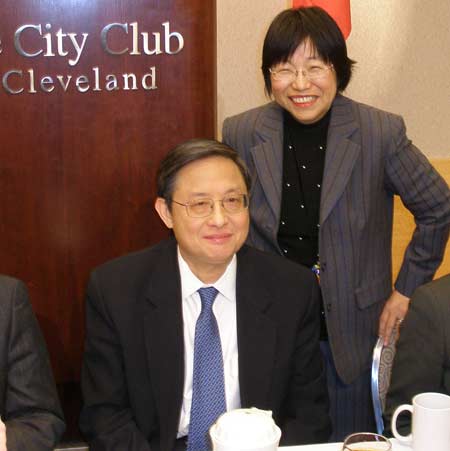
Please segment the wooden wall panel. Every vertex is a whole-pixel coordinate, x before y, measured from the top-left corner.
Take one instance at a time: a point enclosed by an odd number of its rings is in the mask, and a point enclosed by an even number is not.
[[[29,286],[32,302],[47,340],[56,377],[59,382],[78,380],[83,342],[83,315],[84,293],[88,274],[93,267],[111,258],[156,242],[167,234],[153,210],[155,171],[162,156],[175,144],[193,137],[214,137],[215,109],[215,1],[208,0],[16,0],[3,3],[0,21],[0,78],[11,70],[23,71],[9,76],[7,80],[10,89],[23,92],[11,95],[0,83],[0,128],[1,132],[0,185],[0,272],[22,278]],[[139,34],[147,31],[152,45],[153,33],[160,32],[163,49],[164,23],[170,22],[170,31],[182,34],[185,46],[178,54],[138,55],[110,55],[101,46],[101,29],[109,23],[128,24],[128,35],[118,26],[109,33],[109,45],[115,49],[132,48],[132,31],[130,24],[137,22]],[[108,74],[136,73],[139,77],[148,72],[155,66],[157,90],[145,89],[106,91],[104,77]],[[53,56],[24,57],[14,49],[14,32],[24,24],[41,25],[42,37],[36,28],[26,29],[21,36],[21,44],[28,53],[46,49],[45,33],[51,32]],[[61,34],[76,33],[80,43],[82,33],[89,34],[77,64],[71,66],[68,61],[77,55],[68,36],[63,37],[61,52],[68,55],[57,55],[57,31]],[[53,77],[54,91],[46,92],[39,87],[39,79],[45,76]],[[91,86],[87,92],[80,93],[73,83],[80,74],[89,78],[80,87]],[[30,69],[35,77],[35,92],[30,92]],[[72,76],[65,93],[57,78],[59,74],[64,84]],[[99,68],[99,87],[95,89],[95,68]]]

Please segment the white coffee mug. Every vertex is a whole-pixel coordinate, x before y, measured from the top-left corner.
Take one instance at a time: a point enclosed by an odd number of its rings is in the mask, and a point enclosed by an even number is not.
[[[423,393],[415,396],[412,401],[412,405],[407,404],[401,405],[396,409],[393,415],[391,424],[393,435],[399,442],[408,444],[412,447],[413,451],[450,451],[450,396],[438,393]],[[409,411],[412,415],[412,433],[407,436],[403,436],[398,433],[396,426],[398,415],[404,411]]]

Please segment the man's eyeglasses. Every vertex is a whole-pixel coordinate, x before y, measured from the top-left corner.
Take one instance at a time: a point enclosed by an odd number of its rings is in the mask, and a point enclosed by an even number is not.
[[[172,199],[172,202],[185,207],[189,217],[199,218],[206,217],[212,214],[214,209],[214,203],[219,202],[225,211],[230,214],[236,214],[248,208],[249,203],[247,194],[233,194],[224,197],[223,199],[217,200],[209,198],[204,198],[196,199],[187,203],[181,203]]]
[[[308,66],[299,70],[292,68],[285,67],[278,69],[274,69],[270,68],[269,71],[273,79],[273,80],[282,82],[287,83],[293,83],[297,78],[300,73],[301,73],[303,77],[310,81],[315,81],[324,78],[329,70],[333,67],[332,65],[320,64],[313,64],[315,65]]]

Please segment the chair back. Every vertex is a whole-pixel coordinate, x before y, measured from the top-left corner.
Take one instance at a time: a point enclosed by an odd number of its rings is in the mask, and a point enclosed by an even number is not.
[[[394,332],[388,345],[385,346],[382,338],[379,337],[373,351],[373,355],[371,377],[371,388],[373,405],[376,424],[378,433],[382,434],[384,429],[383,414],[385,407],[385,402],[390,383],[391,373],[396,347],[395,349],[397,331]]]

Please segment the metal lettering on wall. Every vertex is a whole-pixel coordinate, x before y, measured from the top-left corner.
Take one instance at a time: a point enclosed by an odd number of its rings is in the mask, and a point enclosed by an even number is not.
[[[150,66],[145,73],[124,73],[120,74],[106,73],[98,66],[94,66],[89,73],[75,76],[69,73],[61,74],[37,74],[34,68],[23,69],[12,68],[4,72],[1,77],[2,88],[8,93],[14,95],[27,93],[34,94],[40,91],[46,93],[74,90],[83,93],[90,91],[144,90],[148,91],[157,89],[157,66]],[[141,55],[156,56],[163,54],[174,55],[182,51],[184,44],[184,39],[181,33],[171,30],[170,22],[166,21],[161,24],[162,29],[158,31],[141,31],[138,22],[126,23],[110,23],[105,25],[96,38],[100,40],[101,47],[105,54],[117,57],[122,55],[137,56]],[[14,33],[14,49],[21,56],[25,58],[64,58],[71,69],[77,65],[88,47],[94,39],[87,33],[80,33],[68,32],[60,28],[54,31],[52,23],[44,24],[25,24],[17,28]],[[114,33],[119,43],[112,43],[110,37]],[[0,38],[0,55],[6,50]],[[25,37],[33,41],[25,43]]]

